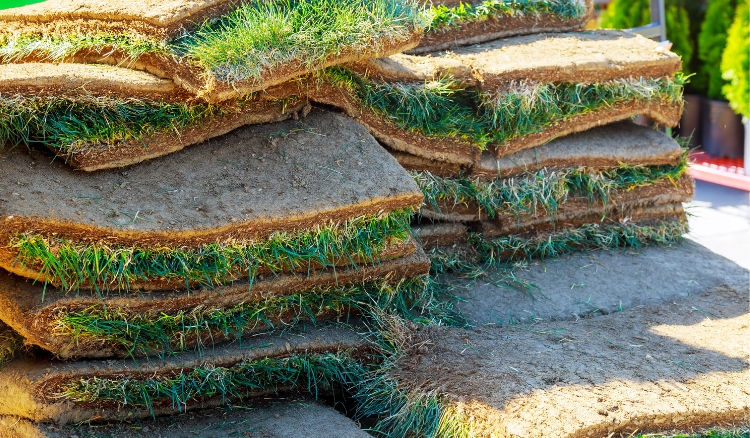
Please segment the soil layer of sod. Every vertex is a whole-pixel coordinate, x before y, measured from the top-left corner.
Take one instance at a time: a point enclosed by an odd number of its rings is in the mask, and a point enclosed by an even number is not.
[[[568,32],[580,29],[590,20],[594,7],[594,0],[571,0],[536,2],[516,2],[501,0],[475,0],[466,2],[439,1],[432,2],[434,17],[431,25],[417,47],[406,52],[412,54],[422,54],[444,50],[454,50],[460,47],[515,36],[540,33]]]
[[[384,310],[407,312],[419,301],[424,290],[422,276],[428,274],[430,261],[420,248],[415,254],[373,266],[333,269],[299,275],[265,276],[251,285],[246,282],[209,290],[195,290],[188,294],[181,291],[115,295],[101,297],[77,295],[37,285],[11,274],[0,274],[0,320],[5,321],[22,335],[26,343],[39,346],[63,359],[86,357],[97,358],[167,354],[192,349],[211,349],[228,339],[246,338],[257,332],[291,325],[300,321],[320,321],[335,318],[346,319],[368,305],[377,305]]]
[[[357,378],[357,357],[367,353],[369,344],[350,328],[320,327],[301,333],[271,334],[248,338],[244,343],[208,349],[200,354],[186,354],[158,359],[61,362],[44,358],[18,358],[0,370],[0,390],[5,396],[0,399],[0,414],[14,416],[34,421],[64,424],[93,420],[100,421],[113,421],[180,413],[186,410],[222,405],[236,405],[243,400],[284,391],[298,391],[320,396]]]
[[[390,373],[416,401],[420,395],[436,402],[438,411],[420,411],[416,403],[401,410],[404,421],[437,427],[438,420],[452,432],[443,436],[539,436],[552,437],[631,436],[644,432],[675,429],[681,430],[746,422],[750,404],[750,377],[747,365],[746,341],[748,334],[747,292],[732,288],[718,287],[649,305],[625,309],[602,316],[580,319],[567,315],[567,320],[539,321],[535,324],[503,324],[499,320],[471,331],[436,328],[421,336],[430,349],[415,349],[404,356]],[[643,286],[646,278],[629,273],[615,281],[621,287],[629,286],[631,295],[646,293],[655,285]],[[575,259],[575,271],[592,261]],[[661,250],[665,259],[670,259],[669,249]],[[482,310],[488,314],[493,309],[484,305]]]
[[[299,76],[333,65],[399,53],[417,45],[423,31],[424,21],[413,0],[309,0],[302,2],[283,0],[243,3],[225,2],[216,11],[230,7],[235,9],[220,17],[206,21],[172,39],[166,39],[157,35],[138,36],[115,25],[108,30],[102,20],[114,6],[104,7],[100,13],[89,4],[66,12],[80,18],[71,20],[60,13],[49,15],[44,3],[14,10],[13,14],[0,14],[0,20],[21,28],[0,35],[0,60],[6,62],[35,62],[104,63],[148,71],[158,76],[171,79],[179,86],[191,94],[212,103],[233,99],[280,84]],[[156,16],[180,15],[180,5],[172,3],[165,6],[173,10],[171,15],[158,6]],[[138,9],[148,6],[141,2],[133,6],[118,5],[115,9]],[[207,16],[200,14],[196,17],[178,19],[184,24]],[[50,9],[67,9],[70,5],[54,2]],[[48,30],[34,29],[41,23],[54,29]],[[98,28],[92,32],[85,29],[90,26]]]
[[[119,438],[142,438],[144,434],[164,438],[193,438],[197,436],[216,438],[257,437],[262,438],[370,438],[369,434],[357,426],[353,421],[334,409],[317,401],[302,397],[274,398],[269,397],[260,402],[234,407],[215,408],[151,419],[106,424],[96,423],[61,425],[31,422],[14,417],[0,417],[0,436],[11,438],[15,437],[32,438],[69,438],[73,436]]]
[[[141,248],[141,256],[168,255],[172,250],[183,249],[210,250],[215,246],[236,248],[248,243],[283,242],[295,239],[306,244],[314,244],[298,233],[330,237],[337,230],[349,230],[346,239],[356,246],[371,247],[379,242],[372,233],[380,233],[380,245],[408,240],[408,212],[421,204],[422,195],[413,180],[383,148],[359,125],[346,117],[317,110],[303,121],[290,121],[244,128],[190,149],[151,161],[124,171],[105,171],[88,174],[76,174],[59,161],[49,162],[49,156],[27,153],[18,149],[5,151],[0,159],[5,175],[0,184],[2,195],[0,199],[2,266],[17,274],[43,279],[50,268],[60,267],[59,263],[39,265],[33,254],[18,254],[20,241],[43,243],[43,252],[55,256],[66,244],[80,255],[82,251],[115,255]],[[335,258],[373,257],[366,251],[360,254],[337,254]],[[129,280],[147,280],[158,275],[136,275]],[[63,267],[78,276],[85,267]],[[60,278],[47,278],[54,284],[60,284]],[[276,262],[291,260],[287,253]],[[130,259],[116,262],[132,263]]]

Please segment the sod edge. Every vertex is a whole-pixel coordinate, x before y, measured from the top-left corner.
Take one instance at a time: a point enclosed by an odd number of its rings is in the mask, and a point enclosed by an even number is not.
[[[6,62],[45,61],[63,61],[109,63],[115,65],[134,65],[172,79],[192,94],[212,102],[219,102],[282,83],[300,75],[343,62],[350,62],[369,57],[387,56],[416,46],[426,24],[414,0],[305,0],[273,0],[246,4],[225,16],[206,22],[176,39],[165,41],[128,37],[121,34],[68,34],[44,36],[30,34],[4,37],[5,41],[0,41],[0,57]]]
[[[619,193],[626,193],[637,188],[657,185],[663,181],[668,181],[676,186],[687,170],[687,152],[685,152],[677,165],[647,166],[637,166],[622,164],[617,168],[602,170],[588,169],[584,167],[557,171],[549,171],[545,169],[512,178],[499,178],[487,181],[478,177],[459,178],[441,177],[428,172],[411,171],[411,175],[425,196],[424,207],[439,214],[454,212],[462,212],[485,216],[490,219],[500,215],[513,214],[520,215],[542,208],[547,215],[552,216],[569,198],[583,198],[591,203],[606,204],[617,197]]]
[[[509,88],[491,93],[464,86],[450,77],[418,84],[410,83],[392,83],[370,78],[337,66],[318,73],[319,77],[336,87],[349,93],[362,108],[385,120],[396,129],[412,131],[431,139],[455,139],[464,141],[483,151],[491,144],[498,149],[516,140],[548,130],[551,126],[576,122],[577,118],[600,111],[617,112],[618,108],[636,104],[659,107],[674,108],[674,120],[663,120],[668,125],[673,126],[678,122],[683,103],[682,96],[684,80],[682,76],[655,78],[629,78],[597,83],[538,83],[526,82],[509,84]],[[635,114],[628,114],[622,117],[627,118]]]
[[[329,223],[310,230],[285,233],[273,233],[267,239],[252,241],[230,241],[208,244],[193,248],[167,246],[147,248],[76,242],[60,238],[29,233],[21,233],[12,237],[0,260],[6,269],[17,274],[67,290],[94,289],[101,292],[120,290],[141,289],[153,290],[174,288],[215,287],[243,278],[249,278],[250,285],[258,275],[306,271],[312,269],[349,265],[377,263],[381,257],[400,257],[414,247],[409,245],[411,209],[402,209],[384,215],[372,214],[348,220],[341,224]]]
[[[477,2],[460,4],[455,6],[438,5],[431,8],[432,21],[418,47],[406,52],[410,54],[420,54],[445,50],[507,37],[534,33],[574,31],[584,26],[591,16],[593,9],[593,0],[514,1],[502,0],[483,0]]]
[[[286,295],[268,296],[256,301],[243,302],[229,307],[203,305],[175,312],[153,311],[144,312],[99,304],[83,308],[64,307],[49,324],[53,335],[76,345],[76,350],[82,352],[93,346],[119,352],[118,356],[135,356],[171,354],[189,349],[201,350],[212,348],[216,343],[234,339],[241,341],[242,337],[258,332],[293,326],[301,322],[310,322],[314,325],[321,321],[332,319],[347,321],[354,315],[370,312],[372,308],[411,319],[413,311],[438,305],[425,277],[403,279],[389,275],[383,279],[343,286],[325,286]]]

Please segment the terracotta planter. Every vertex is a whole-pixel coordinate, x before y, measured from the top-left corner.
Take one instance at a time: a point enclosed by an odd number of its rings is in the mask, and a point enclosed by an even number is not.
[[[729,106],[727,102],[705,99],[702,111],[702,127],[701,143],[704,152],[711,156],[722,158],[742,158],[744,146],[744,127],[740,116],[736,114]]]
[[[684,110],[681,119],[679,129],[679,135],[686,138],[690,137],[690,147],[697,147],[701,145],[701,111],[703,98],[698,95],[693,95],[687,94],[683,96],[685,101]]]

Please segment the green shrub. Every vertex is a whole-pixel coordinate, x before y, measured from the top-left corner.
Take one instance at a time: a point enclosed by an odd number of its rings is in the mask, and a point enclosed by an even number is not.
[[[737,9],[735,18],[728,32],[727,45],[722,57],[721,67],[723,79],[729,82],[723,87],[724,96],[728,99],[733,110],[745,118],[750,118],[750,72],[750,25],[748,0],[740,0]]]
[[[727,41],[727,33],[734,16],[734,0],[710,0],[705,19],[701,27],[701,31],[698,37],[698,54],[702,62],[701,71],[706,75],[707,85],[706,95],[713,99],[723,99],[722,89],[726,82],[722,77],[721,66],[721,60]]]
[[[667,0],[666,14],[667,37],[673,44],[672,51],[681,56],[683,63],[683,71],[689,74],[694,51],[694,43],[690,29],[690,19],[687,11],[680,0]],[[600,21],[600,25],[605,28],[623,29],[637,27],[649,24],[651,20],[649,0],[614,0],[602,15]]]

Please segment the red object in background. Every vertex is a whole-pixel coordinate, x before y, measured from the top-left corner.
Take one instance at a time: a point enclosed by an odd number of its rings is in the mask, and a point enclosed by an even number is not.
[[[695,150],[690,156],[692,163],[690,166],[690,175],[695,179],[742,190],[750,192],[750,176],[745,168],[742,158],[734,159],[712,157],[699,150]]]

